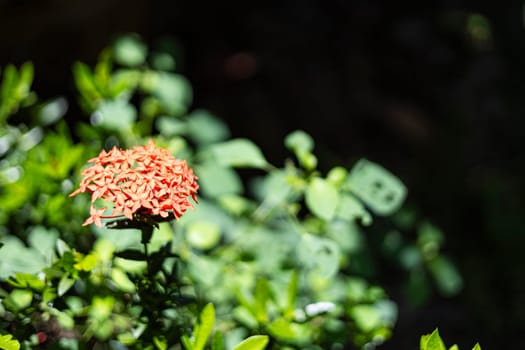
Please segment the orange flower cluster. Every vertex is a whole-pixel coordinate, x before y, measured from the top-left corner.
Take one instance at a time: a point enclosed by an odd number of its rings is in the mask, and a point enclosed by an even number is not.
[[[102,226],[101,219],[114,218],[123,215],[130,220],[134,220],[134,214],[159,216],[164,219],[172,216],[177,219],[189,208],[194,209],[189,199],[190,195],[197,202],[196,193],[199,187],[192,169],[187,166],[186,161],[174,158],[167,149],[157,148],[151,139],[148,145],[135,147],[131,150],[122,150],[115,147],[108,152],[102,150],[98,157],[88,160],[93,164],[82,172],[83,177],[77,190],[69,195],[74,196],[82,192],[91,193],[91,200],[90,217],[84,222],[84,226],[94,223],[98,226]],[[107,207],[99,208],[95,207],[96,199],[100,199],[114,203],[112,216],[102,216]]]

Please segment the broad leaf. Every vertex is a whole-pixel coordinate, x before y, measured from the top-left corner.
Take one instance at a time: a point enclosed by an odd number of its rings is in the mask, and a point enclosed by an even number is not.
[[[226,166],[239,167],[245,167],[264,168],[269,165],[259,148],[251,141],[247,139],[235,139],[233,140],[221,143],[211,146],[211,151],[214,158],[218,163]]]
[[[268,336],[260,335],[256,335],[248,338],[244,340],[236,346],[235,346],[233,350],[260,350],[265,349],[266,345],[268,344],[269,340]]]
[[[407,190],[401,181],[391,173],[379,165],[362,158],[352,169],[348,178],[348,188],[355,194],[374,212],[379,215],[389,215],[396,211],[402,204],[405,198]]]
[[[306,204],[313,214],[325,220],[330,220],[334,217],[339,201],[339,193],[333,185],[325,180],[320,178],[314,178],[309,184],[306,190],[305,195]]]

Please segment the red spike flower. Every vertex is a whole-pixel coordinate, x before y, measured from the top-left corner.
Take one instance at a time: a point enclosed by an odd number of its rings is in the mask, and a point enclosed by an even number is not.
[[[187,166],[186,161],[174,158],[167,149],[157,148],[152,140],[145,146],[136,146],[130,150],[122,150],[115,147],[108,152],[103,150],[97,157],[89,160],[93,164],[81,172],[83,177],[77,190],[69,195],[74,196],[82,192],[91,193],[90,217],[84,222],[84,226],[94,223],[98,226],[102,226],[101,219],[124,217],[132,221],[137,217],[152,216],[163,219],[174,218],[178,219],[189,209],[193,209],[193,204],[188,200],[190,196],[197,203],[196,193],[199,187],[192,169]],[[102,216],[107,207],[97,208],[95,203],[98,199],[113,203],[113,213],[109,216]]]

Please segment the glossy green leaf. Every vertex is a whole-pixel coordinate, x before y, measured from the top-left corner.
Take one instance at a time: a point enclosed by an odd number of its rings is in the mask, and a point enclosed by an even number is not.
[[[20,343],[15,339],[12,338],[14,337],[10,334],[6,334],[4,335],[0,335],[0,349],[5,350],[19,350],[20,348]]]
[[[439,334],[439,333],[438,329],[435,329],[432,333],[427,335],[423,335],[420,340],[420,350],[446,350],[445,344],[443,342]]]
[[[226,166],[239,167],[246,167],[263,168],[267,167],[268,163],[259,148],[251,141],[247,139],[235,139],[233,140],[221,143],[211,146],[211,151],[214,158],[218,163]]]
[[[481,345],[480,347],[479,343],[476,343],[472,350],[481,350]]]
[[[28,288],[40,292],[45,288],[45,281],[37,277],[36,275],[27,273],[19,273],[14,274],[14,277],[10,277],[7,281],[12,285],[18,288]]]
[[[306,189],[305,196],[306,204],[313,214],[325,220],[331,220],[335,215],[339,200],[339,194],[336,188],[332,184],[321,178],[313,178]]]
[[[448,350],[459,350],[459,347],[455,344],[451,346]]]
[[[235,346],[233,350],[260,350],[265,349],[267,344],[268,344],[269,340],[268,336],[260,335],[254,335],[242,341],[242,342]]]
[[[405,199],[407,190],[401,181],[391,173],[379,165],[362,158],[352,169],[348,178],[348,188],[356,195],[375,213],[379,215],[389,215],[399,209]]]

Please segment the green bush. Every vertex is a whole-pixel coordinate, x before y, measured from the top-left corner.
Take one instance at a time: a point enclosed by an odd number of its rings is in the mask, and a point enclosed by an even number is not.
[[[391,227],[383,234],[378,249],[408,274],[402,282],[413,304],[423,303],[430,294],[432,283],[446,296],[459,292],[463,281],[450,260],[439,252],[445,240],[440,230],[403,206],[407,189],[397,177],[376,163],[363,159],[348,169],[339,165],[325,172],[318,169],[313,138],[299,129],[286,137],[283,144],[291,153],[282,165],[270,164],[260,149],[249,139],[231,138],[227,124],[206,110],[191,110],[192,94],[190,83],[175,70],[176,57],[167,52],[148,54],[148,49],[136,36],[125,36],[103,51],[94,69],[78,61],[72,69],[83,117],[73,116],[75,122],[65,123],[69,102],[62,98],[43,102],[30,90],[33,74],[32,64],[5,67],[0,93],[0,203],[0,349],[41,348],[80,349],[88,348],[137,349],[341,349],[347,347],[372,349],[389,339],[397,319],[397,305],[380,285],[373,283],[374,242],[366,236],[376,217],[390,217]],[[132,220],[105,220],[108,227],[82,226],[91,205],[87,195],[68,196],[76,189],[88,159],[115,146],[126,150],[150,140],[192,166],[200,184],[198,203],[179,220],[158,222],[136,214]],[[417,241],[404,237],[403,231],[417,231]],[[436,349],[426,337],[421,349]]]

